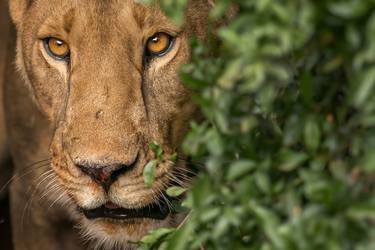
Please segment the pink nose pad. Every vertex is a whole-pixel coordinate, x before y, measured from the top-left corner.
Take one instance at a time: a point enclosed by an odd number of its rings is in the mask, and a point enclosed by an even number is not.
[[[103,171],[99,173],[99,178],[100,182],[104,182],[103,183],[108,181],[110,179],[111,175],[111,173],[107,173]]]

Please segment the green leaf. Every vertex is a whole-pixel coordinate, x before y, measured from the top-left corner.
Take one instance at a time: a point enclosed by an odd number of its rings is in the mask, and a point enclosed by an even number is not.
[[[177,197],[181,195],[182,194],[188,190],[185,188],[180,187],[176,186],[172,186],[174,187],[169,187],[166,192],[168,196],[173,197]]]
[[[374,173],[375,171],[375,149],[373,150],[369,150],[365,156],[363,157],[362,164],[362,169],[368,173]]]
[[[354,104],[359,107],[360,107],[367,104],[367,100],[372,96],[375,90],[375,68],[370,68],[372,69],[362,73],[362,75],[360,84],[359,84],[355,93],[354,100]]]
[[[141,239],[140,242],[145,244],[149,244],[151,245],[156,243],[162,238],[169,234],[173,233],[176,230],[172,228],[159,228],[161,229],[154,230],[152,231]]]
[[[288,150],[283,150],[280,155],[281,164],[279,165],[279,169],[283,171],[291,171],[293,170],[305,161],[308,157],[305,153],[295,152]]]
[[[316,120],[312,118],[311,118],[306,121],[304,132],[305,144],[308,149],[312,151],[316,151],[318,149],[320,142],[320,130],[318,124]]]
[[[246,174],[255,168],[256,164],[254,161],[248,160],[240,160],[234,162],[230,165],[229,170],[227,176],[227,180],[232,181]]]
[[[171,237],[166,248],[166,250],[184,250],[188,244],[190,235],[192,234],[194,228],[193,225],[194,224],[188,223],[174,233]]]
[[[175,153],[173,154],[169,157],[170,162],[171,161],[176,162],[178,158],[178,154],[177,153]]]
[[[255,175],[255,180],[258,187],[261,191],[265,193],[269,193],[271,189],[271,185],[270,181],[269,176],[262,172],[257,172]]]
[[[280,223],[278,218],[275,213],[268,209],[259,205],[254,202],[250,202],[250,207],[253,212],[259,221],[261,228],[275,246],[279,249],[284,249],[283,244],[284,244],[281,236],[277,230],[279,223]]]
[[[150,160],[146,165],[143,171],[143,175],[144,181],[146,185],[146,186],[151,187],[154,181],[154,178],[155,170],[158,164],[158,160]]]
[[[151,150],[155,153],[158,160],[161,161],[163,160],[163,150],[160,144],[155,141],[153,142],[151,142],[149,146]]]
[[[157,148],[160,148],[160,144],[159,144],[155,141],[154,141],[150,143],[149,146],[152,151],[155,152],[159,149]]]
[[[370,199],[370,200],[362,202],[358,204],[353,204],[353,206],[347,211],[347,215],[353,218],[358,219],[369,219],[374,220],[375,218],[375,200],[374,198]]]

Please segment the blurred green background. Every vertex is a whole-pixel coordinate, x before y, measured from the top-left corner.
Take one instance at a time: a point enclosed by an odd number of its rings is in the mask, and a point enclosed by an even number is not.
[[[184,143],[184,152],[203,165],[191,191],[182,205],[190,210],[187,220],[177,230],[163,229],[153,232],[142,240],[140,249],[262,249],[338,249],[375,249],[375,22],[375,0],[330,0],[325,1],[303,0],[217,0],[210,17],[212,23],[224,18],[228,7],[235,6],[237,13],[228,24],[215,29],[213,24],[209,30],[211,36],[205,43],[192,41],[193,51],[192,63],[183,67],[181,74],[182,81],[196,92],[194,99],[201,107],[206,121],[199,124],[192,123],[192,128]],[[183,10],[186,0],[161,0],[165,11],[179,22],[183,21]]]

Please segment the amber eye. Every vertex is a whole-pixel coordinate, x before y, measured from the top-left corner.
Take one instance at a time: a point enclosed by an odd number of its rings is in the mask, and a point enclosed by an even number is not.
[[[162,56],[166,54],[172,46],[173,42],[173,38],[169,35],[165,33],[156,33],[156,34],[149,38],[146,45],[146,54],[149,56]]]
[[[49,38],[44,39],[44,44],[45,48],[49,55],[53,57],[58,60],[64,60],[68,61],[70,56],[70,49],[68,44],[64,41],[60,39],[51,37]]]

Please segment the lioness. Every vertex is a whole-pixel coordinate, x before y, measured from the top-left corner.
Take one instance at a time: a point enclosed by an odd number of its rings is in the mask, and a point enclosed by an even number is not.
[[[5,83],[5,108],[10,148],[15,167],[15,176],[10,187],[13,234],[15,249],[35,249],[39,250],[103,248],[108,249],[133,249],[136,245],[129,242],[138,240],[153,228],[178,226],[184,215],[173,213],[168,206],[168,200],[164,194],[169,185],[186,185],[186,174],[188,170],[183,160],[171,161],[168,157],[179,151],[180,144],[188,128],[189,121],[197,115],[197,109],[191,100],[191,93],[179,81],[178,68],[189,60],[189,38],[193,36],[204,39],[207,17],[213,1],[205,0],[190,0],[186,12],[186,24],[181,27],[175,24],[155,5],[147,6],[132,0],[10,0],[10,15],[16,27],[17,38],[16,49],[16,64],[21,80],[13,73],[9,74]],[[156,156],[149,146],[152,141],[158,142],[163,150],[165,160],[156,167],[155,180],[150,188],[145,185],[142,175],[145,165]],[[11,70],[13,63],[9,62],[7,67]]]

